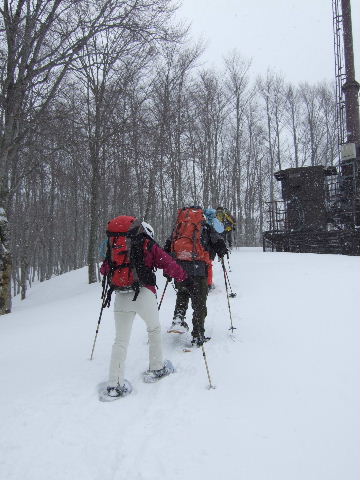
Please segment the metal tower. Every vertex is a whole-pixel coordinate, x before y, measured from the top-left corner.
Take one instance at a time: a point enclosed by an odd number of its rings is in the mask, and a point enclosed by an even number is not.
[[[339,146],[345,143],[345,98],[343,90],[343,86],[346,80],[344,55],[343,36],[343,21],[341,11],[341,5],[340,7],[341,0],[332,0],[333,20],[334,44],[335,69],[336,89],[336,100],[337,104],[336,113],[336,117],[338,140],[338,144]],[[339,160],[340,158],[340,149],[339,151]]]
[[[339,145],[348,144],[359,144],[360,140],[360,126],[359,111],[358,94],[360,86],[355,77],[353,45],[351,11],[350,0],[332,0],[333,16],[334,45],[335,67],[337,106],[337,117]],[[349,156],[349,149],[345,149],[348,153]],[[351,150],[355,151],[355,147]],[[356,157],[356,151],[354,157]]]

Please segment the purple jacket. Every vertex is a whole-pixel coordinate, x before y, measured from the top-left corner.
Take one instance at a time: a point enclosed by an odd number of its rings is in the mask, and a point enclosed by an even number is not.
[[[154,244],[152,249],[148,250],[145,246],[144,259],[145,265],[150,268],[157,268],[162,269],[165,274],[173,278],[177,281],[183,281],[187,279],[187,274],[177,262],[157,244]],[[148,288],[154,293],[156,293],[156,287],[147,285],[144,285]]]

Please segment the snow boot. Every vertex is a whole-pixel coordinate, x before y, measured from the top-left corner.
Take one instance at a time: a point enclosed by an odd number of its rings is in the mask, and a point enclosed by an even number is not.
[[[108,402],[113,401],[126,396],[132,392],[132,386],[129,381],[125,379],[123,385],[110,386],[106,383],[100,384],[99,389],[99,400],[104,402]]]
[[[201,346],[206,342],[207,342],[212,338],[210,337],[204,336],[202,333],[201,335],[195,336],[193,336],[191,343],[194,346],[200,347]]]
[[[175,333],[182,334],[188,332],[189,328],[187,323],[183,320],[179,318],[175,318],[172,323],[170,327],[167,332],[170,333]]]
[[[166,376],[170,374],[175,372],[175,368],[170,360],[164,360],[164,365],[161,369],[157,370],[149,370],[143,373],[143,379],[145,383],[153,383]]]

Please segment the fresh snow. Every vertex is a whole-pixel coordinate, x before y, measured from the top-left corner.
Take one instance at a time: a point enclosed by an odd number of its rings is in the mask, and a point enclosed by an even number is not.
[[[360,364],[359,360],[360,258],[331,255],[264,253],[259,249],[239,249],[231,255],[230,282],[238,297],[230,300],[236,332],[234,341],[229,335],[230,321],[221,266],[215,261],[216,289],[208,295],[207,333],[213,338],[205,347],[212,382],[217,388],[210,391],[201,348],[186,354],[182,352],[186,337],[165,333],[171,321],[176,292],[169,286],[160,312],[165,356],[174,362],[177,372],[155,384],[145,384],[140,375],[147,367],[148,350],[145,326],[141,318],[135,321],[129,348],[126,375],[135,389],[130,396],[111,403],[99,403],[96,386],[106,379],[114,332],[112,306],[104,312],[93,361],[89,359],[100,308],[100,284],[87,285],[87,269],[75,271],[34,286],[25,301],[15,298],[13,313],[0,319],[0,478],[6,480],[337,480],[358,480],[360,476]],[[164,286],[164,279],[158,271],[159,298]],[[187,318],[191,324],[191,308]]]

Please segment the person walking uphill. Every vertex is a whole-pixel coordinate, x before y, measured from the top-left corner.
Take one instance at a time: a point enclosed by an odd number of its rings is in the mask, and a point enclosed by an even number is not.
[[[208,292],[207,275],[213,252],[222,258],[227,252],[226,246],[220,235],[207,223],[202,208],[198,207],[180,208],[175,227],[171,236],[166,243],[165,248],[177,261],[186,272],[189,277],[185,280],[176,280],[177,297],[172,324],[168,333],[185,333],[189,329],[185,317],[190,298],[193,310],[192,325],[192,343],[199,346],[209,339],[205,334],[204,324],[207,313],[206,301]]]
[[[216,216],[216,210],[212,208],[207,208],[204,212],[206,219],[207,223],[213,227],[217,233],[222,234],[224,231],[224,225],[220,222]],[[215,252],[210,252],[210,262],[208,265],[208,289],[209,291],[215,288],[213,280],[213,261],[215,257]]]
[[[228,245],[230,250],[232,249],[232,235],[236,228],[236,220],[226,208],[219,206],[216,210],[216,216],[219,221],[224,225],[224,229],[223,236],[225,241]]]
[[[187,273],[154,241],[154,232],[150,225],[132,216],[119,216],[108,222],[107,232],[108,240],[106,257],[100,269],[102,275],[106,276],[110,284],[110,289],[108,293],[109,303],[112,291],[116,293],[114,311],[116,334],[112,350],[109,371],[109,379],[100,399],[107,401],[121,397],[132,392],[131,384],[124,377],[125,362],[133,321],[136,314],[142,317],[147,327],[149,343],[149,368],[144,374],[144,382],[151,383],[175,371],[170,360],[163,360],[160,323],[156,297],[156,280],[154,269],[158,268],[163,269],[164,273],[178,281],[186,281]]]

